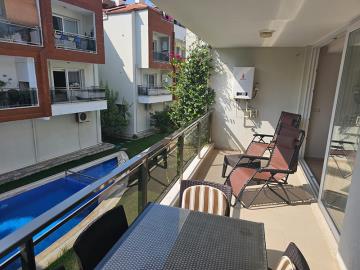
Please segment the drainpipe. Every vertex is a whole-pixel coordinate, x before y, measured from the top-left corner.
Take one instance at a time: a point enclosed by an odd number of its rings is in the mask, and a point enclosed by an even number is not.
[[[132,52],[133,60],[133,76],[134,80],[133,85],[134,90],[133,92],[134,112],[133,116],[134,126],[134,134],[137,134],[137,105],[138,107],[137,100],[137,89],[136,85],[137,79],[137,60],[136,41],[136,11],[132,11],[132,44],[133,54]],[[141,47],[140,50],[142,49]]]

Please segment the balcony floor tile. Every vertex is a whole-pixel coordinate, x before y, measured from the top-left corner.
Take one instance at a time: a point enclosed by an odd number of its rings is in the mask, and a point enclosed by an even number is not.
[[[321,213],[315,197],[311,191],[300,168],[297,173],[289,177],[289,187],[287,190],[293,205],[286,205],[269,191],[265,190],[255,202],[255,206],[249,209],[243,208],[240,209],[239,204],[232,210],[232,217],[264,223],[265,227],[269,267],[275,268],[282,254],[289,242],[295,242],[303,252],[309,264],[311,269],[339,269],[336,257],[337,250],[336,243]],[[224,154],[234,154],[234,152],[218,150],[213,150],[204,161],[195,175],[194,179],[204,179],[222,184],[224,180],[221,175]],[[254,190],[260,186],[251,186],[244,196],[244,202],[253,197]],[[227,173],[231,172],[229,166]]]

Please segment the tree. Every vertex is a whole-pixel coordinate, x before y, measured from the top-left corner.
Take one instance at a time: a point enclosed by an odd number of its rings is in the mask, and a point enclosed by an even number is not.
[[[198,41],[193,44],[188,57],[184,60],[179,57],[173,57],[171,61],[174,69],[171,75],[174,83],[168,87],[169,91],[175,96],[175,101],[171,104],[169,114],[171,119],[177,127],[185,126],[208,111],[209,107],[214,103],[215,97],[215,91],[208,86],[210,77],[213,70],[213,62],[210,47]]]
[[[101,111],[101,121],[103,132],[107,135],[115,135],[120,132],[122,128],[126,127],[128,125],[129,111],[129,105],[123,100],[123,104],[119,105],[116,103],[118,98],[118,93],[112,90],[106,84],[105,89],[105,95],[107,102],[107,110]]]

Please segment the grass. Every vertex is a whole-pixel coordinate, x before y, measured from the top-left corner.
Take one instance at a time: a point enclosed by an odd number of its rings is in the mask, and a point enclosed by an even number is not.
[[[111,143],[119,147],[128,149],[126,151],[129,157],[130,158],[131,158],[151,146],[157,142],[161,140],[169,134],[167,133],[157,133],[146,137],[135,140],[127,140],[115,138],[107,137],[104,138],[104,141]]]
[[[69,249],[69,250],[64,251],[59,257],[58,259],[49,265],[46,269],[48,270],[52,270],[58,268],[56,267],[64,266],[66,270],[80,270],[80,266],[79,266],[77,258],[75,253],[73,249]]]

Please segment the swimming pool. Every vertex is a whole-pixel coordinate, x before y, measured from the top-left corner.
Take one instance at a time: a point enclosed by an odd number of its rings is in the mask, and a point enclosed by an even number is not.
[[[79,174],[72,174],[37,187],[23,192],[14,196],[0,201],[0,239],[8,235],[64,200],[80,190],[97,179],[106,175],[117,167],[117,159],[114,158],[101,163],[78,172],[89,177],[82,176]],[[97,205],[93,205],[81,213],[81,214],[70,220],[39,243],[35,248],[35,253],[38,254],[49,246],[69,231],[91,212]],[[55,222],[34,237],[36,238],[45,232],[57,222]]]

